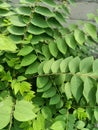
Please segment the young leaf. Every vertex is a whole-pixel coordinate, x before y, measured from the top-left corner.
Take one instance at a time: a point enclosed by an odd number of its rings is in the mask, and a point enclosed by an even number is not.
[[[24,100],[20,100],[20,101],[17,100],[16,102],[14,114],[14,118],[19,121],[26,121],[32,120],[37,117],[36,116],[36,115],[33,111],[34,105],[33,107],[32,103]]]
[[[74,36],[76,41],[81,45],[85,42],[85,36],[84,32],[78,29],[77,28],[74,32]]]
[[[82,83],[81,79],[77,76],[73,76],[71,80],[71,91],[77,102],[79,101],[82,95],[83,91]]]
[[[27,66],[35,62],[37,58],[38,57],[34,54],[31,53],[27,55],[23,57],[25,58],[22,59],[21,66]]]
[[[97,39],[97,33],[96,26],[93,24],[89,23],[85,23],[84,27],[86,31],[92,38]]]
[[[80,59],[79,57],[76,57],[69,62],[69,68],[70,72],[74,74],[75,73],[79,71],[79,67]]]

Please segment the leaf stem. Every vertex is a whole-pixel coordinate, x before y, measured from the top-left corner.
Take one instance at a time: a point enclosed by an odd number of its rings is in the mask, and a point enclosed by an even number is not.
[[[14,100],[11,113],[10,116],[10,122],[8,130],[11,130],[13,122],[13,117],[15,108],[16,100]]]

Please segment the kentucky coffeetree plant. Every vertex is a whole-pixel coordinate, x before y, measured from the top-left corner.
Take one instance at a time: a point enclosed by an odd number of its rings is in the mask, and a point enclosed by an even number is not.
[[[0,0],[0,129],[3,130],[97,130],[98,128],[97,121],[98,123],[98,59],[92,56],[92,47],[97,44],[98,40],[97,31],[98,16],[90,15],[96,24],[88,22],[83,22],[79,25],[73,24],[66,28],[66,21],[70,13],[68,4],[72,2],[71,0],[67,1],[59,2],[59,3],[54,0],[20,0],[20,3],[16,7],[9,3],[9,1]]]

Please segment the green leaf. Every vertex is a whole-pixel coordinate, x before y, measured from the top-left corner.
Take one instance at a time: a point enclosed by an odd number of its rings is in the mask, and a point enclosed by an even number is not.
[[[50,80],[44,87],[40,88],[37,89],[37,92],[44,92],[51,88],[52,86],[52,84]]]
[[[85,124],[83,121],[79,120],[78,122],[77,120],[76,126],[79,130],[80,129],[84,128]]]
[[[96,59],[95,61],[94,59],[93,66],[93,72],[97,74],[98,72],[98,59]]]
[[[39,6],[35,8],[35,12],[44,16],[49,17],[53,17],[53,13],[46,7]]]
[[[19,36],[11,34],[9,36],[10,40],[11,39],[17,44],[19,44],[22,40],[22,36],[21,35]]]
[[[26,70],[25,74],[33,74],[38,72],[38,69],[40,62],[36,61],[34,63],[29,66]]]
[[[44,87],[47,83],[48,83],[49,79],[48,77],[37,77],[37,87],[40,88]]]
[[[88,34],[88,36],[89,34],[92,38],[97,39],[97,30],[95,25],[90,23],[85,23],[84,27],[86,31]]]
[[[19,51],[18,55],[26,56],[27,55],[33,51],[33,47],[31,46],[25,45],[27,46],[25,46]]]
[[[35,26],[32,24],[31,23],[28,27],[28,32],[32,34],[37,35],[41,34],[45,32],[45,30],[36,26]]]
[[[40,74],[40,75],[44,73],[43,70],[43,65],[44,65],[46,61],[44,61],[40,63],[38,69],[38,74]]]
[[[54,62],[53,63],[51,66],[51,70],[54,74],[55,73],[59,72],[60,68],[60,64],[62,60],[63,59],[58,59],[60,60],[57,60]]]
[[[11,26],[10,26],[7,28],[10,33],[16,35],[23,35],[25,30],[23,27]]]
[[[71,87],[70,83],[68,82],[67,82],[64,87],[64,91],[66,96],[68,100],[72,98]]]
[[[38,57],[34,54],[31,53],[27,55],[23,57],[25,58],[22,59],[21,66],[27,66],[35,62],[37,58]]]
[[[95,16],[95,20],[98,25],[98,16]]]
[[[97,122],[98,120],[98,107],[95,107],[94,112],[94,116],[96,120]]]
[[[12,101],[11,97],[7,97],[6,99],[2,99],[4,100],[0,102],[0,129],[2,129],[6,126],[7,126],[10,121],[10,118],[13,104]]]
[[[66,42],[69,47],[75,50],[77,43],[73,35],[74,34],[66,34],[65,39]]]
[[[48,120],[52,118],[52,112],[50,108],[46,106],[42,106],[44,107],[41,109],[42,114],[44,117],[44,118]]]
[[[54,60],[53,58],[45,62],[45,64],[43,66],[43,70],[46,75],[47,72],[47,74],[51,72],[51,65],[53,64]]]
[[[33,111],[34,105],[33,107],[32,103],[24,100],[20,100],[20,101],[17,100],[16,102],[14,114],[14,118],[19,121],[26,121],[32,120],[37,117],[36,116],[36,115]]]
[[[49,27],[52,28],[57,28],[61,27],[61,24],[53,17],[52,17],[47,20],[48,24]]]
[[[26,26],[26,23],[24,23],[23,19],[21,19],[23,18],[17,15],[15,16],[11,16],[10,19],[12,25],[22,27]]]
[[[27,5],[30,4],[30,5],[35,4],[33,3],[37,0],[20,0],[20,2],[26,5],[27,3]]]
[[[81,45],[85,42],[85,36],[84,32],[78,29],[77,28],[74,32],[74,36],[76,41]]]
[[[49,50],[52,56],[57,57],[58,53],[58,51],[57,44],[54,42],[50,42],[49,45]]]
[[[79,66],[80,72],[85,73],[91,72],[92,71],[93,57],[86,57],[88,58],[84,58],[81,62],[80,60],[80,65]]]
[[[0,35],[0,50],[3,51],[1,50],[8,51],[12,51],[12,52],[16,51],[17,48],[15,42],[14,44],[14,40],[13,42],[9,37]]]
[[[51,129],[54,130],[64,130],[65,128],[65,122],[61,120],[59,121],[57,121],[52,124]]]
[[[26,80],[27,78],[24,76],[18,76],[17,79],[19,82],[22,81]]]
[[[80,59],[79,57],[76,57],[69,62],[69,68],[70,72],[74,74],[75,73],[79,71],[79,67]]]
[[[57,94],[55,95],[51,98],[49,103],[50,105],[54,105],[58,103],[60,100],[60,95]]]
[[[49,50],[48,45],[43,45],[42,48],[42,52],[46,59],[50,59],[51,55]]]
[[[53,87],[51,87],[51,88],[44,92],[42,95],[43,98],[49,98],[53,97],[56,93],[56,89]]]
[[[16,9],[17,14],[26,15],[26,16],[30,16],[31,12],[32,11],[30,7],[22,6],[17,8]]]
[[[97,85],[96,96],[96,102],[98,105],[98,83]]]
[[[56,39],[57,46],[59,51],[63,54],[65,55],[67,51],[67,46],[65,40],[61,38],[57,38],[59,39]]]
[[[68,66],[69,62],[74,58],[71,56],[61,61],[60,66],[60,71],[63,72],[68,72],[69,68]]]
[[[64,16],[62,15],[63,14],[57,11],[55,12],[55,16],[54,16],[57,21],[62,25],[66,22]]]
[[[36,118],[33,122],[33,128],[31,127],[32,128],[28,130],[33,130],[31,129],[36,130],[44,130],[45,128],[45,121],[44,116],[40,113],[37,114],[37,120]]]
[[[63,84],[65,80],[65,74],[60,74],[58,75],[54,78],[54,80],[55,84],[58,85],[58,86]]]
[[[31,23],[36,26],[43,28],[44,28],[48,27],[48,25],[45,19],[45,17],[39,14],[35,13],[33,16],[32,20],[31,18]]]
[[[22,96],[24,96],[22,95],[26,92],[29,92],[31,88],[31,84],[29,82],[23,81],[20,83],[20,92]]]
[[[92,105],[94,105],[96,101],[96,96],[93,96],[97,94],[95,94],[96,92],[96,88],[91,79],[86,77],[85,76],[84,85],[83,94],[88,104],[89,103]]]
[[[73,76],[71,80],[71,91],[73,95],[77,102],[79,102],[79,101],[81,97],[83,92],[83,89],[82,84],[83,86],[81,79],[77,76]]]
[[[13,80],[11,84],[11,86],[14,91],[15,95],[17,94],[20,89],[20,82],[18,82],[15,80]]]
[[[54,0],[48,0],[50,1],[44,0],[40,0],[43,2],[48,5],[52,7],[55,7],[56,6],[56,2],[55,4]]]

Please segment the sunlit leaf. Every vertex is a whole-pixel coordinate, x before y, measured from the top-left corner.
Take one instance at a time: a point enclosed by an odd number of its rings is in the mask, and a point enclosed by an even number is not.
[[[32,103],[24,100],[20,100],[20,101],[17,100],[16,102],[14,114],[14,118],[19,121],[24,121],[32,120],[37,117],[36,116],[36,115],[33,111],[34,105],[33,107]]]

